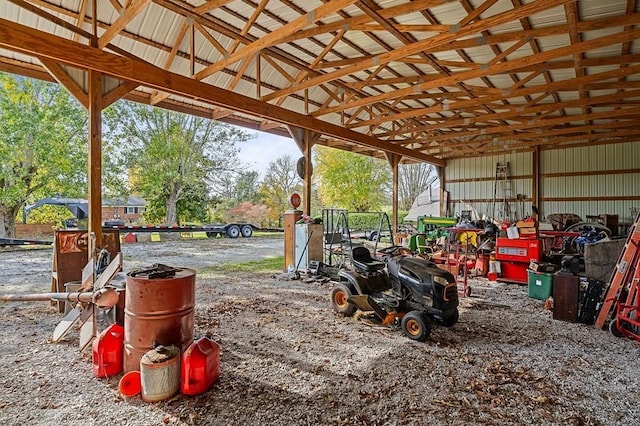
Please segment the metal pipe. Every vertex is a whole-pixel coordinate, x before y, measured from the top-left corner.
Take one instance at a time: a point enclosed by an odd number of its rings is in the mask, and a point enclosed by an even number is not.
[[[106,307],[112,306],[117,303],[119,296],[117,291],[112,288],[105,288],[92,292],[66,292],[46,293],[24,294],[16,294],[0,295],[0,301],[10,302],[13,301],[24,301],[28,302],[37,301],[44,301],[53,300],[75,302],[89,302],[94,303],[99,306]]]

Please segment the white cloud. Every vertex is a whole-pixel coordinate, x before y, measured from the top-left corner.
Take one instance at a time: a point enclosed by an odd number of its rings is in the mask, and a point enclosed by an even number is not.
[[[262,177],[270,163],[280,157],[289,154],[294,161],[303,155],[297,145],[291,138],[287,138],[263,132],[257,132],[257,137],[246,142],[240,145],[240,151],[239,156],[242,162],[248,165],[248,169],[258,171]]]

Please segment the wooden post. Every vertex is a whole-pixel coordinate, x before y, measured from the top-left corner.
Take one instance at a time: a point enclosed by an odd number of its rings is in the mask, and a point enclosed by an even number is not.
[[[539,221],[543,216],[542,206],[540,203],[540,146],[538,145],[532,154],[532,167],[533,171],[532,194],[532,206],[535,206],[537,208],[538,214],[534,216],[533,209],[532,210],[532,217]]]
[[[392,231],[394,235],[398,233],[398,196],[399,192],[398,188],[399,174],[399,163],[401,159],[400,155],[390,153],[386,153],[387,159],[392,169],[393,178],[392,179]]]
[[[303,186],[304,192],[304,198],[303,196],[304,204],[303,211],[305,215],[311,215],[311,211],[312,173],[312,166],[311,149],[313,145],[311,132],[308,130],[304,130],[304,155],[305,161],[304,166],[304,182]]]
[[[102,200],[101,196],[102,156],[101,148],[102,132],[102,73],[90,70],[89,73],[89,107],[88,111],[89,119],[88,182],[88,195],[89,213],[88,230],[89,234],[94,233],[96,248],[102,247],[103,240],[102,235]],[[92,259],[91,245],[89,243],[89,259]]]

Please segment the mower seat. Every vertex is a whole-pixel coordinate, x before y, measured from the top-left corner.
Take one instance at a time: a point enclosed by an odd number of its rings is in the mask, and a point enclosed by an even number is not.
[[[363,271],[368,273],[378,271],[384,269],[385,265],[383,262],[373,259],[369,250],[365,247],[357,247],[352,250],[351,257],[351,261],[355,268]]]

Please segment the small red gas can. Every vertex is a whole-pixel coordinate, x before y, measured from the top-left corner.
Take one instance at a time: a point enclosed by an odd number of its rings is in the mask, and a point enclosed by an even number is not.
[[[181,372],[181,393],[188,395],[198,395],[207,391],[219,377],[220,373],[220,348],[218,344],[206,337],[203,337],[192,343],[182,355]]]
[[[112,324],[98,335],[92,344],[93,356],[93,372],[96,377],[106,377],[118,374],[122,371],[123,367],[124,333],[124,328],[118,324]]]

